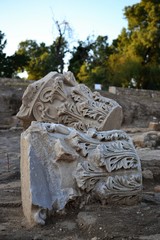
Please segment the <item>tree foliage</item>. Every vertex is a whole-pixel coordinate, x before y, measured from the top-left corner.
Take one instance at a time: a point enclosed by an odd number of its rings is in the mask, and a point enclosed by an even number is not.
[[[143,0],[139,3],[135,4],[132,6],[125,7],[124,14],[128,22],[128,29],[123,29],[121,33],[113,44],[114,54],[110,57],[109,61],[109,65],[111,69],[111,73],[110,77],[113,84],[117,78],[117,84],[121,86],[134,86],[138,88],[155,89],[160,89],[160,79],[159,75],[160,71],[160,13],[160,2],[155,0]]]
[[[88,37],[86,42],[79,42],[78,48],[74,48],[74,50],[71,60],[70,58],[69,70],[70,70],[74,73],[76,77],[79,82],[83,82],[92,88],[95,83],[100,83],[105,87],[109,86],[108,85],[107,80],[108,71],[107,66],[107,60],[109,56],[111,53],[109,45],[107,41],[108,41],[108,37],[106,36],[99,36],[95,39],[91,39]]]
[[[89,56],[89,52],[91,48],[91,44],[88,38],[88,42],[78,41],[78,45],[77,47],[73,47],[73,50],[71,52],[72,57],[71,58],[69,61],[69,63],[68,70],[74,73],[75,77],[78,78],[78,74],[80,70],[82,65],[88,60]]]
[[[5,52],[4,54],[4,49],[7,43],[7,41],[8,40],[4,39],[5,35],[4,32],[3,34],[1,30],[0,33],[0,77],[9,77],[13,74],[10,74],[10,67],[9,69],[10,62],[10,58],[7,58]]]
[[[57,20],[55,23],[57,27],[58,31],[58,36],[53,42],[50,46],[46,46],[46,44],[42,42],[43,43],[38,44],[35,40],[27,40],[20,43],[17,51],[16,54],[19,58],[25,59],[23,66],[23,69],[27,71],[28,75],[28,79],[32,79],[37,80],[41,78],[47,74],[51,71],[56,71],[62,73],[64,69],[64,61],[65,55],[68,51],[68,47],[67,42],[65,38],[66,31],[68,31],[69,27],[67,22],[62,22],[62,24],[60,24]]]
[[[11,56],[6,56],[6,54],[4,52],[5,46],[6,48],[7,41],[5,38],[4,40],[5,34],[0,31],[0,77],[7,77],[9,78],[18,76],[16,74],[16,73],[18,70],[19,69],[23,70],[23,67],[26,62],[26,60],[24,56],[23,57],[16,54],[16,53]]]
[[[51,71],[57,71],[61,73],[64,71],[65,61],[67,52],[70,52],[71,56],[69,60],[68,70],[72,71],[78,81],[86,84],[92,88],[95,83],[99,83],[103,85],[103,89],[107,89],[109,85],[112,85],[126,87],[132,87],[148,89],[160,89],[160,5],[160,0],[142,0],[138,3],[124,8],[124,15],[128,23],[128,27],[123,29],[117,38],[109,45],[107,36],[87,37],[86,41],[81,41],[79,40],[72,50],[69,47],[69,43],[67,35],[71,34],[71,30],[68,23],[64,21],[60,23],[54,20],[54,24],[58,32],[58,35],[50,46],[46,46],[44,42],[39,44],[33,40],[27,40],[20,43],[18,49],[14,55],[9,57],[6,56],[3,51],[6,44],[6,40],[4,40],[4,34],[0,31],[0,76],[13,76],[16,72],[26,70],[28,74],[28,79],[39,79]]]

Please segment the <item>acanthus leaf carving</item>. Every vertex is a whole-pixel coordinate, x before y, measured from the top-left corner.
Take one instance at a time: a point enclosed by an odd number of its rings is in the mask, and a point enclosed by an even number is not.
[[[23,97],[23,103],[18,117],[24,121],[26,129],[32,121],[32,125],[22,134],[22,167],[23,175],[27,177],[28,184],[27,193],[27,199],[29,203],[45,208],[51,209],[57,207],[53,210],[62,210],[69,201],[82,196],[94,196],[102,201],[105,200],[110,201],[115,200],[125,202],[125,198],[135,200],[142,188],[142,178],[140,160],[137,155],[131,139],[124,131],[111,129],[117,129],[121,126],[122,116],[122,109],[116,101],[101,96],[99,92],[92,92],[88,87],[83,84],[78,84],[72,73],[60,74],[52,71],[50,74],[28,87]],[[43,186],[45,190],[45,194],[41,194]],[[23,188],[23,200],[26,195]],[[24,178],[22,186],[26,186]],[[34,194],[35,185],[38,190]],[[38,182],[42,180],[42,187]],[[28,176],[26,175],[26,168],[28,172]]]
[[[91,163],[84,161],[86,162],[80,163],[78,165],[75,174],[74,174],[78,187],[87,192],[89,192],[94,188],[96,183],[98,182],[100,177],[108,176],[107,175],[107,173],[102,170],[103,169],[97,168],[92,164],[89,164]]]
[[[91,127],[93,127],[98,130],[102,130],[110,127],[109,122],[107,125],[108,118],[110,118],[112,114],[117,114],[117,118],[114,117],[114,122],[112,122],[112,127],[119,128],[121,124],[122,118],[122,112],[121,108],[118,103],[113,100],[106,99],[97,93],[93,93],[88,87],[83,84],[78,84],[73,78],[72,74],[59,74],[54,72],[49,74],[44,78],[30,85],[24,94],[23,100],[23,104],[19,113],[18,112],[18,117],[24,121],[27,117],[27,124],[34,120],[59,123],[64,124],[68,126],[76,128],[78,130],[85,132]],[[39,104],[36,103],[41,103],[46,111],[39,111]],[[25,114],[26,118],[23,116]]]

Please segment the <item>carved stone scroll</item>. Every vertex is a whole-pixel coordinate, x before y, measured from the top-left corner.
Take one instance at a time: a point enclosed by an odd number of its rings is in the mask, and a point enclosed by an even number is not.
[[[31,121],[38,121],[58,123],[63,124],[66,126],[73,127],[78,130],[85,132],[90,128],[94,128],[98,130],[106,130],[119,129],[121,125],[122,119],[122,109],[118,103],[113,100],[103,97],[97,92],[92,93],[90,89],[83,84],[78,84],[75,79],[71,72],[60,74],[56,72],[51,72],[40,80],[33,83],[29,85],[24,94],[22,101],[22,105],[18,114],[17,115],[23,122],[24,128],[27,128],[31,123]]]
[[[48,212],[53,212],[63,210],[70,201],[76,202],[80,200],[84,202],[99,200],[103,203],[126,204],[130,204],[135,203],[139,200],[142,188],[142,179],[140,161],[136,153],[135,149],[131,140],[126,133],[120,130],[104,131],[99,132],[95,129],[91,128],[85,133],[78,131],[74,128],[64,126],[60,124],[36,122],[32,122],[31,126],[27,130],[22,133],[21,142],[21,170],[22,192],[22,201],[24,213],[30,224],[40,223],[38,224],[45,224]]]

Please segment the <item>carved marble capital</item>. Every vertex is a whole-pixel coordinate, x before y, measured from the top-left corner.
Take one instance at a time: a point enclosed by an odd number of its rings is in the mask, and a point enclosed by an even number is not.
[[[120,130],[104,131],[99,132],[94,129],[89,129],[85,134],[72,128],[59,124],[50,123],[32,122],[31,126],[21,134],[21,170],[22,192],[22,201],[24,213],[30,223],[37,223],[44,224],[47,217],[47,211],[57,212],[64,209],[67,204],[72,200],[73,202],[79,200],[87,203],[90,201],[97,199],[103,203],[126,204],[131,204],[135,203],[139,200],[142,188],[142,180],[140,160],[136,152],[132,142],[126,133]]]
[[[29,85],[25,92],[23,96],[22,103],[19,113],[17,114],[18,118],[23,121],[24,128],[27,128],[31,123],[31,121],[38,121],[58,123],[63,124],[66,126],[73,127],[78,130],[85,132],[90,128],[94,128],[98,130],[106,130],[119,129],[121,125],[122,119],[122,109],[118,103],[113,100],[106,98],[101,96],[99,92],[92,92],[88,87],[83,84],[78,84],[75,79],[72,73],[69,72],[62,74],[55,72],[51,72],[43,78]]]

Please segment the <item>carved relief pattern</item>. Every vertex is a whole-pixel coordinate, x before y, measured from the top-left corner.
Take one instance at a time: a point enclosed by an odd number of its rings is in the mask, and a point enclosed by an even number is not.
[[[54,81],[50,87],[44,87],[41,91],[38,98],[33,107],[33,114],[36,120],[47,121],[57,123],[61,123],[75,128],[78,130],[84,131],[86,132],[88,128],[93,127],[98,129],[105,120],[107,116],[112,109],[118,105],[115,101],[103,97],[98,93],[92,93],[89,88],[82,84],[78,84],[73,87],[68,87],[65,85],[63,80],[57,77]],[[55,115],[51,114],[51,106],[57,101],[59,101],[55,108]]]
[[[138,200],[138,196],[142,188],[142,178],[140,162],[130,137],[123,131],[118,130],[104,131],[99,131],[102,129],[112,129],[121,125],[121,108],[118,103],[110,99],[103,97],[97,92],[92,93],[90,89],[84,85],[76,82],[72,73],[60,74],[55,72],[51,72],[45,77],[29,86],[26,91],[23,97],[23,103],[17,116],[24,121],[24,127],[28,128],[24,133],[22,137],[22,156],[25,162],[24,167],[22,167],[22,179],[26,172],[26,165],[29,170],[30,177],[27,177],[28,185],[27,193],[29,198],[25,200],[27,204],[35,205],[41,208],[46,208],[54,210],[62,210],[69,201],[78,198],[97,198],[101,201],[113,202],[130,203]],[[35,221],[43,223],[46,215],[38,210]],[[24,179],[23,194],[25,193],[26,179]],[[41,194],[42,187],[46,194]],[[41,184],[38,183],[42,180]]]
[[[79,187],[87,192],[89,192],[95,188],[97,192],[101,193],[102,196],[103,194],[103,198],[108,197],[108,193],[112,194],[124,192],[129,191],[137,191],[141,189],[141,175],[136,172],[128,173],[128,175],[124,175],[123,172],[119,173],[120,175],[112,174],[112,175],[100,168],[95,167],[94,165],[88,162],[84,162],[80,164],[79,163],[77,169],[76,174],[75,174],[78,186]]]
[[[65,142],[74,149],[81,157],[73,174],[76,181],[78,187],[83,191],[88,193],[93,192],[102,199],[106,199],[110,198],[110,195],[119,195],[120,196],[127,192],[133,192],[133,197],[135,197],[135,193],[141,191],[142,179],[141,180],[140,162],[130,139],[123,131],[117,130],[110,131],[106,132],[98,132],[94,130],[90,130],[90,136],[74,130],[71,128],[66,128],[67,130],[70,129],[70,132],[66,135]]]
[[[114,170],[118,170],[122,168],[125,169],[132,169],[137,168],[137,163],[136,154],[137,153],[133,152],[133,149],[129,143],[123,142],[112,142],[112,143],[106,146],[107,145],[102,145],[102,153],[103,153],[100,160],[101,163],[100,164],[101,166],[105,166],[108,172],[110,172]]]

